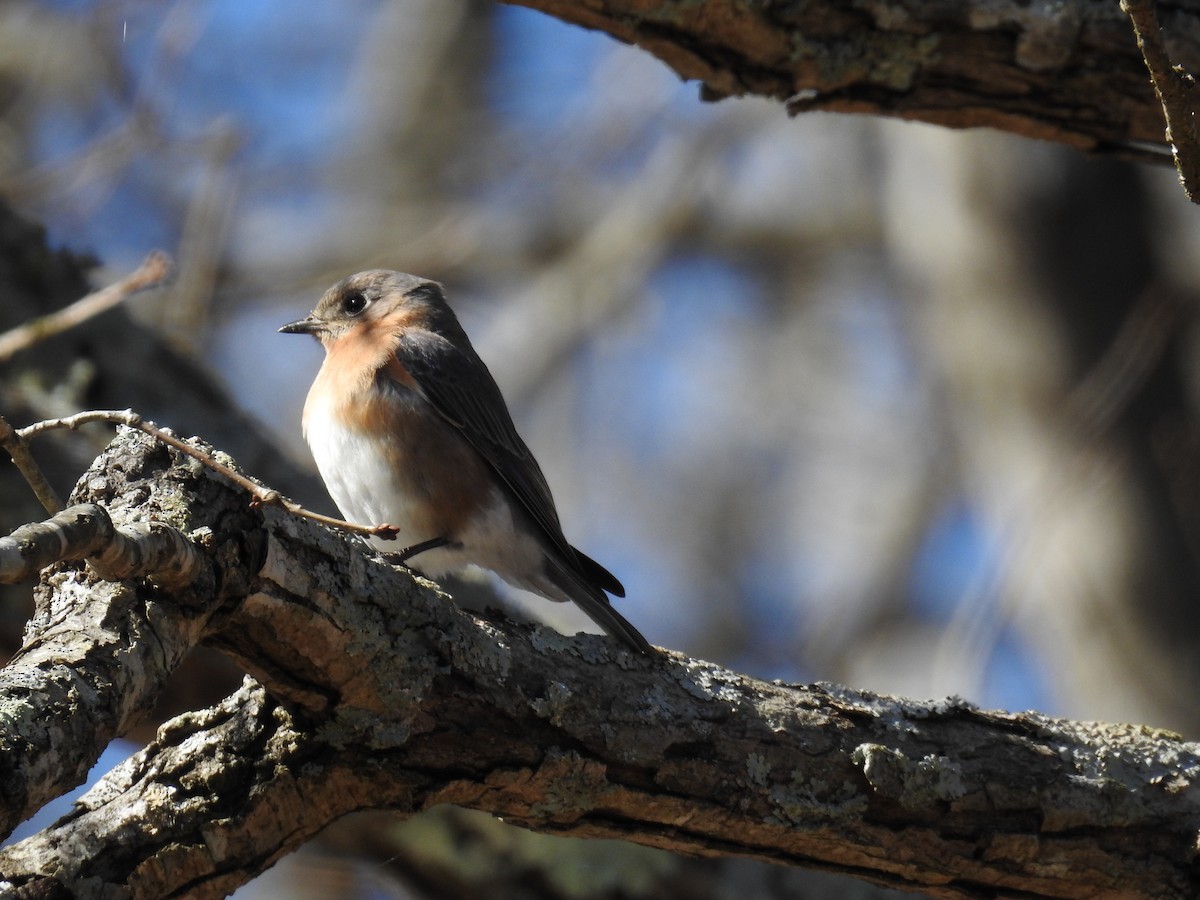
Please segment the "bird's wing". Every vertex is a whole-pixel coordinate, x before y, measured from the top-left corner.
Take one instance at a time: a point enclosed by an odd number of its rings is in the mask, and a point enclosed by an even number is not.
[[[560,525],[548,484],[531,452],[518,434],[499,389],[487,368],[468,344],[465,349],[432,332],[406,331],[400,335],[393,360],[385,369],[394,380],[420,392],[446,422],[455,427],[493,469],[559,553],[548,554],[547,576],[571,597],[603,630],[622,639],[626,644],[642,653],[654,652],[644,637],[612,607],[605,591],[621,597],[625,596],[624,586],[608,570],[568,544]]]
[[[390,372],[394,380],[403,383],[405,373],[443,419],[456,428],[497,474],[564,558],[575,564],[572,568],[600,587],[622,596],[624,592],[620,582],[601,566],[573,549],[563,534],[548,484],[537,462],[515,428],[499,388],[484,364],[470,347],[465,350],[431,332],[408,331],[400,335],[394,361],[402,370]]]

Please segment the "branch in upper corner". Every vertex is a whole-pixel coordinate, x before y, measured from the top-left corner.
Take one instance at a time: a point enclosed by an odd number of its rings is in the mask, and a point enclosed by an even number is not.
[[[790,113],[826,111],[887,116],[956,128],[989,127],[1035,139],[1057,141],[1087,153],[1165,163],[1161,109],[1146,78],[1144,61],[1128,38],[1129,20],[1117,5],[1077,0],[1049,3],[995,3],[973,0],[951,5],[923,0],[901,0],[849,8],[837,0],[807,0],[803,3],[697,0],[682,4],[645,3],[640,0],[504,0],[540,10],[577,25],[604,31],[657,57],[684,78],[701,82],[703,99],[753,95],[782,101]],[[1200,69],[1200,46],[1194,10],[1173,7],[1180,24],[1172,48],[1176,61]]]
[[[159,284],[169,275],[173,263],[168,255],[160,251],[151,252],[135,271],[111,285],[90,294],[61,310],[25,323],[0,335],[0,363],[6,362],[17,353],[53,336],[69,329],[123,302],[134,294]]]
[[[1188,198],[1194,203],[1200,203],[1200,137],[1197,133],[1195,122],[1197,91],[1195,78],[1181,66],[1173,65],[1166,50],[1154,0],[1122,0],[1121,7],[1128,15],[1133,25],[1138,44],[1162,108],[1166,126],[1166,139],[1170,144],[1182,185]]]

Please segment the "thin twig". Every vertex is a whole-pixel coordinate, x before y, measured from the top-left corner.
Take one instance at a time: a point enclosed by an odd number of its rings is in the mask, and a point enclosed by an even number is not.
[[[1172,65],[1165,46],[1154,0],[1121,0],[1121,8],[1130,17],[1138,44],[1163,111],[1166,125],[1166,139],[1170,144],[1181,182],[1187,196],[1194,203],[1200,203],[1200,136],[1197,132],[1195,119],[1197,90],[1195,79],[1181,66]]]
[[[83,298],[56,312],[34,319],[0,335],[0,363],[6,362],[16,353],[75,326],[121,303],[136,293],[161,283],[171,271],[172,261],[168,255],[160,251],[154,251],[147,256],[138,269],[116,282]]]
[[[0,445],[6,450],[44,508],[52,516],[58,514],[63,508],[61,500],[33,458],[22,435],[12,427],[4,417],[0,415]]]
[[[194,459],[248,492],[253,497],[251,506],[270,505],[277,506],[294,515],[312,520],[347,532],[394,541],[399,532],[395,526],[384,524],[371,526],[359,525],[310,511],[272,489],[267,488],[220,462],[209,453],[181,440],[168,431],[142,418],[138,413],[128,410],[98,410],[82,412],[71,416],[41,421],[17,430],[16,435],[26,440],[55,429],[74,429],[91,422],[104,422],[127,426],[141,431]]]

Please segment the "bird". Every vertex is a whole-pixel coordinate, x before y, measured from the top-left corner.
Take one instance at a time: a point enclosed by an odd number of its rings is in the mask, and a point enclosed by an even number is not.
[[[408,546],[394,557],[431,579],[472,564],[494,572],[510,584],[555,602],[574,601],[599,627],[637,653],[651,655],[655,648],[613,606],[608,596],[625,597],[624,586],[611,572],[567,542],[547,481],[533,454],[518,433],[498,385],[473,346],[446,299],[443,286],[429,279],[390,270],[369,270],[348,276],[328,289],[308,316],[278,328],[280,333],[312,335],[322,344],[326,355],[304,403],[302,430],[326,487],[345,519],[359,525],[388,525]],[[387,542],[372,536],[371,542],[386,552]]]

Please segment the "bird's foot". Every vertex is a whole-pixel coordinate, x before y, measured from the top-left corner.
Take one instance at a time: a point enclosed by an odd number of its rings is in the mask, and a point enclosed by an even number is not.
[[[409,559],[426,551],[447,546],[462,546],[456,542],[446,537],[442,536],[415,544],[395,553],[387,553],[386,555],[390,561],[406,565]]]

